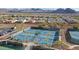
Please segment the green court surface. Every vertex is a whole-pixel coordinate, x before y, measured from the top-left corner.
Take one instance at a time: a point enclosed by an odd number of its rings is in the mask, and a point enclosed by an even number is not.
[[[0,46],[0,50],[15,50],[7,47]]]

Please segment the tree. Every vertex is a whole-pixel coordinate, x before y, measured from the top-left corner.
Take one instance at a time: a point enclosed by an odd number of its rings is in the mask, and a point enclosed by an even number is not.
[[[67,44],[62,41],[59,41],[59,40],[55,42],[55,45],[57,48],[66,49],[69,47],[68,44]]]

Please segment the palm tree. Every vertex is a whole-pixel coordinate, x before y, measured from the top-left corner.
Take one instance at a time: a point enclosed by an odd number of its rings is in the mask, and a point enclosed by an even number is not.
[[[55,47],[62,49],[67,49],[69,46],[62,41],[58,40],[57,42],[56,40]]]
[[[52,23],[50,23],[49,24],[48,19],[45,20],[45,25],[46,25],[51,28],[52,27]]]
[[[58,41],[60,40],[56,41],[55,45],[59,47],[60,46],[62,45],[62,41]]]

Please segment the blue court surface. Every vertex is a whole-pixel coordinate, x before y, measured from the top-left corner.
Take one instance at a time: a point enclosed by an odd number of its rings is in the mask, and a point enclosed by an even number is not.
[[[52,45],[57,39],[58,41],[58,29],[57,31],[55,30],[51,30],[53,31],[48,30],[36,29],[27,29],[29,30],[26,29],[20,33],[13,36],[14,39],[22,41],[36,42],[39,44],[43,44]]]

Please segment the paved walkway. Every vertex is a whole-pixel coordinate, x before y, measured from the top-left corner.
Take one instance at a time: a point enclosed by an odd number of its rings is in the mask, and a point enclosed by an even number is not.
[[[67,29],[60,29],[60,34],[59,34],[61,37],[61,41],[63,41],[63,43],[69,47],[72,45],[70,44],[66,41],[65,33],[66,34]]]

